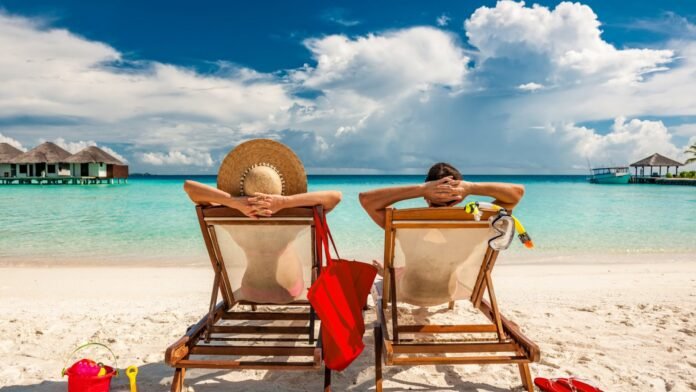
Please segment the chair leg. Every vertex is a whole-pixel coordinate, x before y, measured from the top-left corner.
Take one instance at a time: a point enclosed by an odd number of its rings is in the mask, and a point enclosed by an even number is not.
[[[331,392],[331,369],[329,369],[325,364],[324,369],[324,392]]]
[[[528,363],[520,363],[518,365],[523,386],[525,387],[528,392],[534,392],[534,386],[532,381],[531,374]]]
[[[455,302],[454,301],[450,301],[448,304],[448,308],[449,310],[453,310],[455,305]]]
[[[382,347],[383,347],[381,327],[376,326],[373,330],[374,341],[375,361],[375,370],[376,392],[382,392],[383,385],[382,376]]]
[[[309,319],[309,343],[310,345],[314,344],[315,340],[314,334],[315,324],[315,314],[314,310],[311,306],[310,308]]]
[[[171,392],[181,392],[183,388],[186,369],[184,368],[176,368],[172,381]]]

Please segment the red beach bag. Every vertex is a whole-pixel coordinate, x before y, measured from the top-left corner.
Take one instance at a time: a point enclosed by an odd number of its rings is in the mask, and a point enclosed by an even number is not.
[[[332,370],[341,371],[348,367],[360,354],[364,350],[363,336],[365,331],[364,320],[362,312],[366,304],[367,298],[377,273],[377,269],[373,266],[365,263],[340,259],[334,242],[327,224],[325,215],[320,213],[315,209],[314,218],[316,230],[317,255],[321,264],[323,252],[326,258],[326,267],[322,267],[320,274],[308,291],[308,299],[321,321],[321,335],[325,366]],[[332,259],[329,249],[329,240],[336,253],[337,259]]]

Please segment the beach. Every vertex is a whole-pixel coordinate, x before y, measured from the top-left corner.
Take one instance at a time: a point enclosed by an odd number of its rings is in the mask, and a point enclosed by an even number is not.
[[[573,375],[593,381],[608,391],[696,391],[696,265],[690,252],[617,256],[570,256],[537,260],[503,255],[493,274],[501,311],[520,326],[541,348],[541,361],[531,365],[532,375],[548,377]],[[47,267],[1,267],[0,300],[0,358],[0,391],[64,391],[66,387],[60,372],[66,355],[84,341],[98,341],[109,345],[117,355],[119,367],[139,365],[138,385],[141,391],[169,391],[173,370],[163,363],[165,349],[183,334],[188,326],[199,320],[207,310],[213,273],[209,266],[177,267],[132,262],[129,266],[90,265]],[[385,368],[385,390],[474,391],[521,391],[517,368],[513,365],[483,366],[423,366],[408,368]],[[185,383],[189,391],[246,390],[313,391],[321,390],[321,372],[280,372],[253,370],[228,372],[190,370]],[[374,388],[374,356],[371,324],[374,320],[374,308],[367,311],[366,350],[345,372],[333,374],[334,390],[366,391]],[[431,309],[433,322],[471,321],[471,308],[464,300],[451,312],[443,308]],[[128,391],[127,379],[121,375],[114,380],[112,391]],[[406,311],[401,317],[408,319],[411,315]]]
[[[696,392],[696,1],[677,0],[624,2],[545,0],[350,2],[182,2],[0,0],[0,305],[0,392],[434,391],[495,392],[578,392],[572,382],[552,379],[577,378],[603,392]],[[364,320],[364,351],[342,372],[325,373],[323,367],[339,368],[360,351]],[[413,367],[376,366],[375,357]],[[138,367],[137,390],[126,373]]]
[[[181,188],[186,176],[133,177],[128,184],[81,186],[8,186],[2,189],[2,202],[14,207],[5,211],[7,224],[0,227],[0,329],[0,391],[65,391],[67,379],[59,377],[68,353],[87,341],[107,343],[117,355],[119,368],[139,365],[139,391],[169,391],[173,370],[164,364],[164,351],[207,312],[213,276],[195,215],[194,207]],[[692,187],[663,187],[647,185],[599,186],[588,184],[582,176],[472,176],[472,180],[523,183],[527,193],[515,212],[534,239],[535,249],[527,250],[516,240],[500,257],[493,274],[502,313],[520,326],[541,348],[541,361],[531,365],[533,377],[577,376],[593,381],[608,391],[696,391],[696,266],[695,215],[681,212],[691,210],[695,201]],[[309,190],[339,189],[344,201],[327,217],[342,257],[367,262],[382,258],[384,234],[361,209],[357,193],[370,188],[417,183],[423,179],[417,176],[309,176]],[[491,366],[426,366],[386,369],[385,390],[472,391],[522,391],[516,365]],[[190,391],[241,390],[320,391],[323,377],[319,371],[287,373],[255,370],[235,371],[189,371],[185,383]],[[366,314],[366,350],[350,368],[333,376],[334,390],[374,391],[374,353],[371,327],[376,315],[371,308]],[[404,310],[401,320],[425,317],[434,324],[482,322],[465,300],[454,309]],[[128,391],[127,378],[115,378],[113,391]],[[399,203],[398,208],[423,206],[422,199]],[[195,179],[214,186],[215,176],[201,176]]]

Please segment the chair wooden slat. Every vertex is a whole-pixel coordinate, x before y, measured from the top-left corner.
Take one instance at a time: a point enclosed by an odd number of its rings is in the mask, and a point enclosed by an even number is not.
[[[182,392],[186,370],[192,368],[237,370],[246,369],[288,370],[317,370],[322,366],[321,341],[314,338],[314,312],[308,301],[303,299],[282,305],[235,300],[214,227],[216,225],[237,225],[242,228],[247,225],[307,225],[311,230],[312,283],[316,279],[319,268],[314,242],[315,238],[312,208],[296,208],[280,211],[271,218],[251,220],[238,211],[224,206],[198,206],[196,209],[203,238],[216,278],[213,285],[210,310],[199,322],[189,328],[186,333],[166,350],[164,361],[175,369],[171,392]],[[331,370],[324,369],[324,390],[330,392]],[[263,358],[259,360],[231,360],[230,356]],[[289,321],[302,321],[304,326],[275,324]],[[265,325],[245,325],[255,321],[271,322]],[[216,297],[218,289],[222,295],[222,300],[217,304]],[[257,306],[264,306],[264,312],[256,312]],[[252,311],[242,310],[241,306],[251,306]],[[216,343],[201,343],[202,340]]]
[[[382,359],[386,365],[408,366],[427,365],[518,364],[523,387],[529,392],[534,390],[528,363],[540,360],[539,347],[520,332],[518,327],[500,313],[493,287],[491,272],[499,252],[488,247],[482,258],[470,299],[475,308],[481,311],[489,320],[491,324],[449,325],[399,325],[398,314],[397,282],[394,276],[394,249],[397,230],[417,229],[462,229],[487,227],[487,220],[494,212],[484,211],[480,223],[461,208],[432,208],[400,209],[390,208],[386,209],[383,297],[375,299],[379,323],[375,327],[376,392],[381,392],[383,387]],[[466,334],[470,337],[486,333],[486,338],[475,338],[471,341],[439,338],[437,334]],[[391,329],[393,336],[389,336],[389,330],[384,312],[388,304],[391,304]],[[399,339],[399,334],[417,335],[420,339]],[[471,354],[464,356],[445,356],[436,354]],[[488,292],[490,303],[482,298]],[[510,353],[508,356],[495,353]]]

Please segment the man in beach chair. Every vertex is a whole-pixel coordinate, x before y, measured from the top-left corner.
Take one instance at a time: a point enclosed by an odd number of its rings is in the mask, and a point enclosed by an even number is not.
[[[463,208],[453,207],[469,195],[491,196],[495,204],[510,211],[523,196],[524,188],[520,185],[496,183],[473,183],[463,181],[460,173],[449,164],[439,163],[430,168],[425,184],[374,190],[360,194],[360,201],[373,220],[385,230],[385,251],[382,284],[377,283],[374,292],[378,324],[375,329],[376,391],[382,391],[382,356],[386,365],[411,366],[427,364],[435,365],[460,364],[517,364],[523,384],[527,391],[534,391],[528,363],[539,360],[539,347],[521,333],[519,327],[500,314],[491,278],[491,272],[497,257],[501,239],[511,240],[512,232],[503,233],[492,226],[488,218],[497,216],[497,211],[483,211],[483,219],[479,221]],[[452,310],[455,300],[466,299],[487,318],[488,323],[456,325],[409,324],[399,323],[399,304],[429,307],[448,304]],[[396,209],[390,206],[401,200],[424,197],[430,208]],[[487,290],[489,301],[483,298]]]
[[[188,180],[184,188],[194,202],[206,247],[215,273],[209,311],[198,323],[190,327],[184,336],[169,347],[165,355],[165,362],[175,368],[171,391],[182,391],[186,368],[303,370],[319,369],[322,362],[321,340],[316,338],[315,314],[306,298],[307,290],[317,277],[320,269],[315,241],[314,210],[330,212],[341,200],[341,192],[329,191],[307,193],[307,178],[302,163],[288,147],[271,140],[252,140],[239,145],[227,155],[218,173],[218,189]],[[324,390],[330,391],[330,371],[325,369]],[[218,292],[223,299],[218,303]]]

